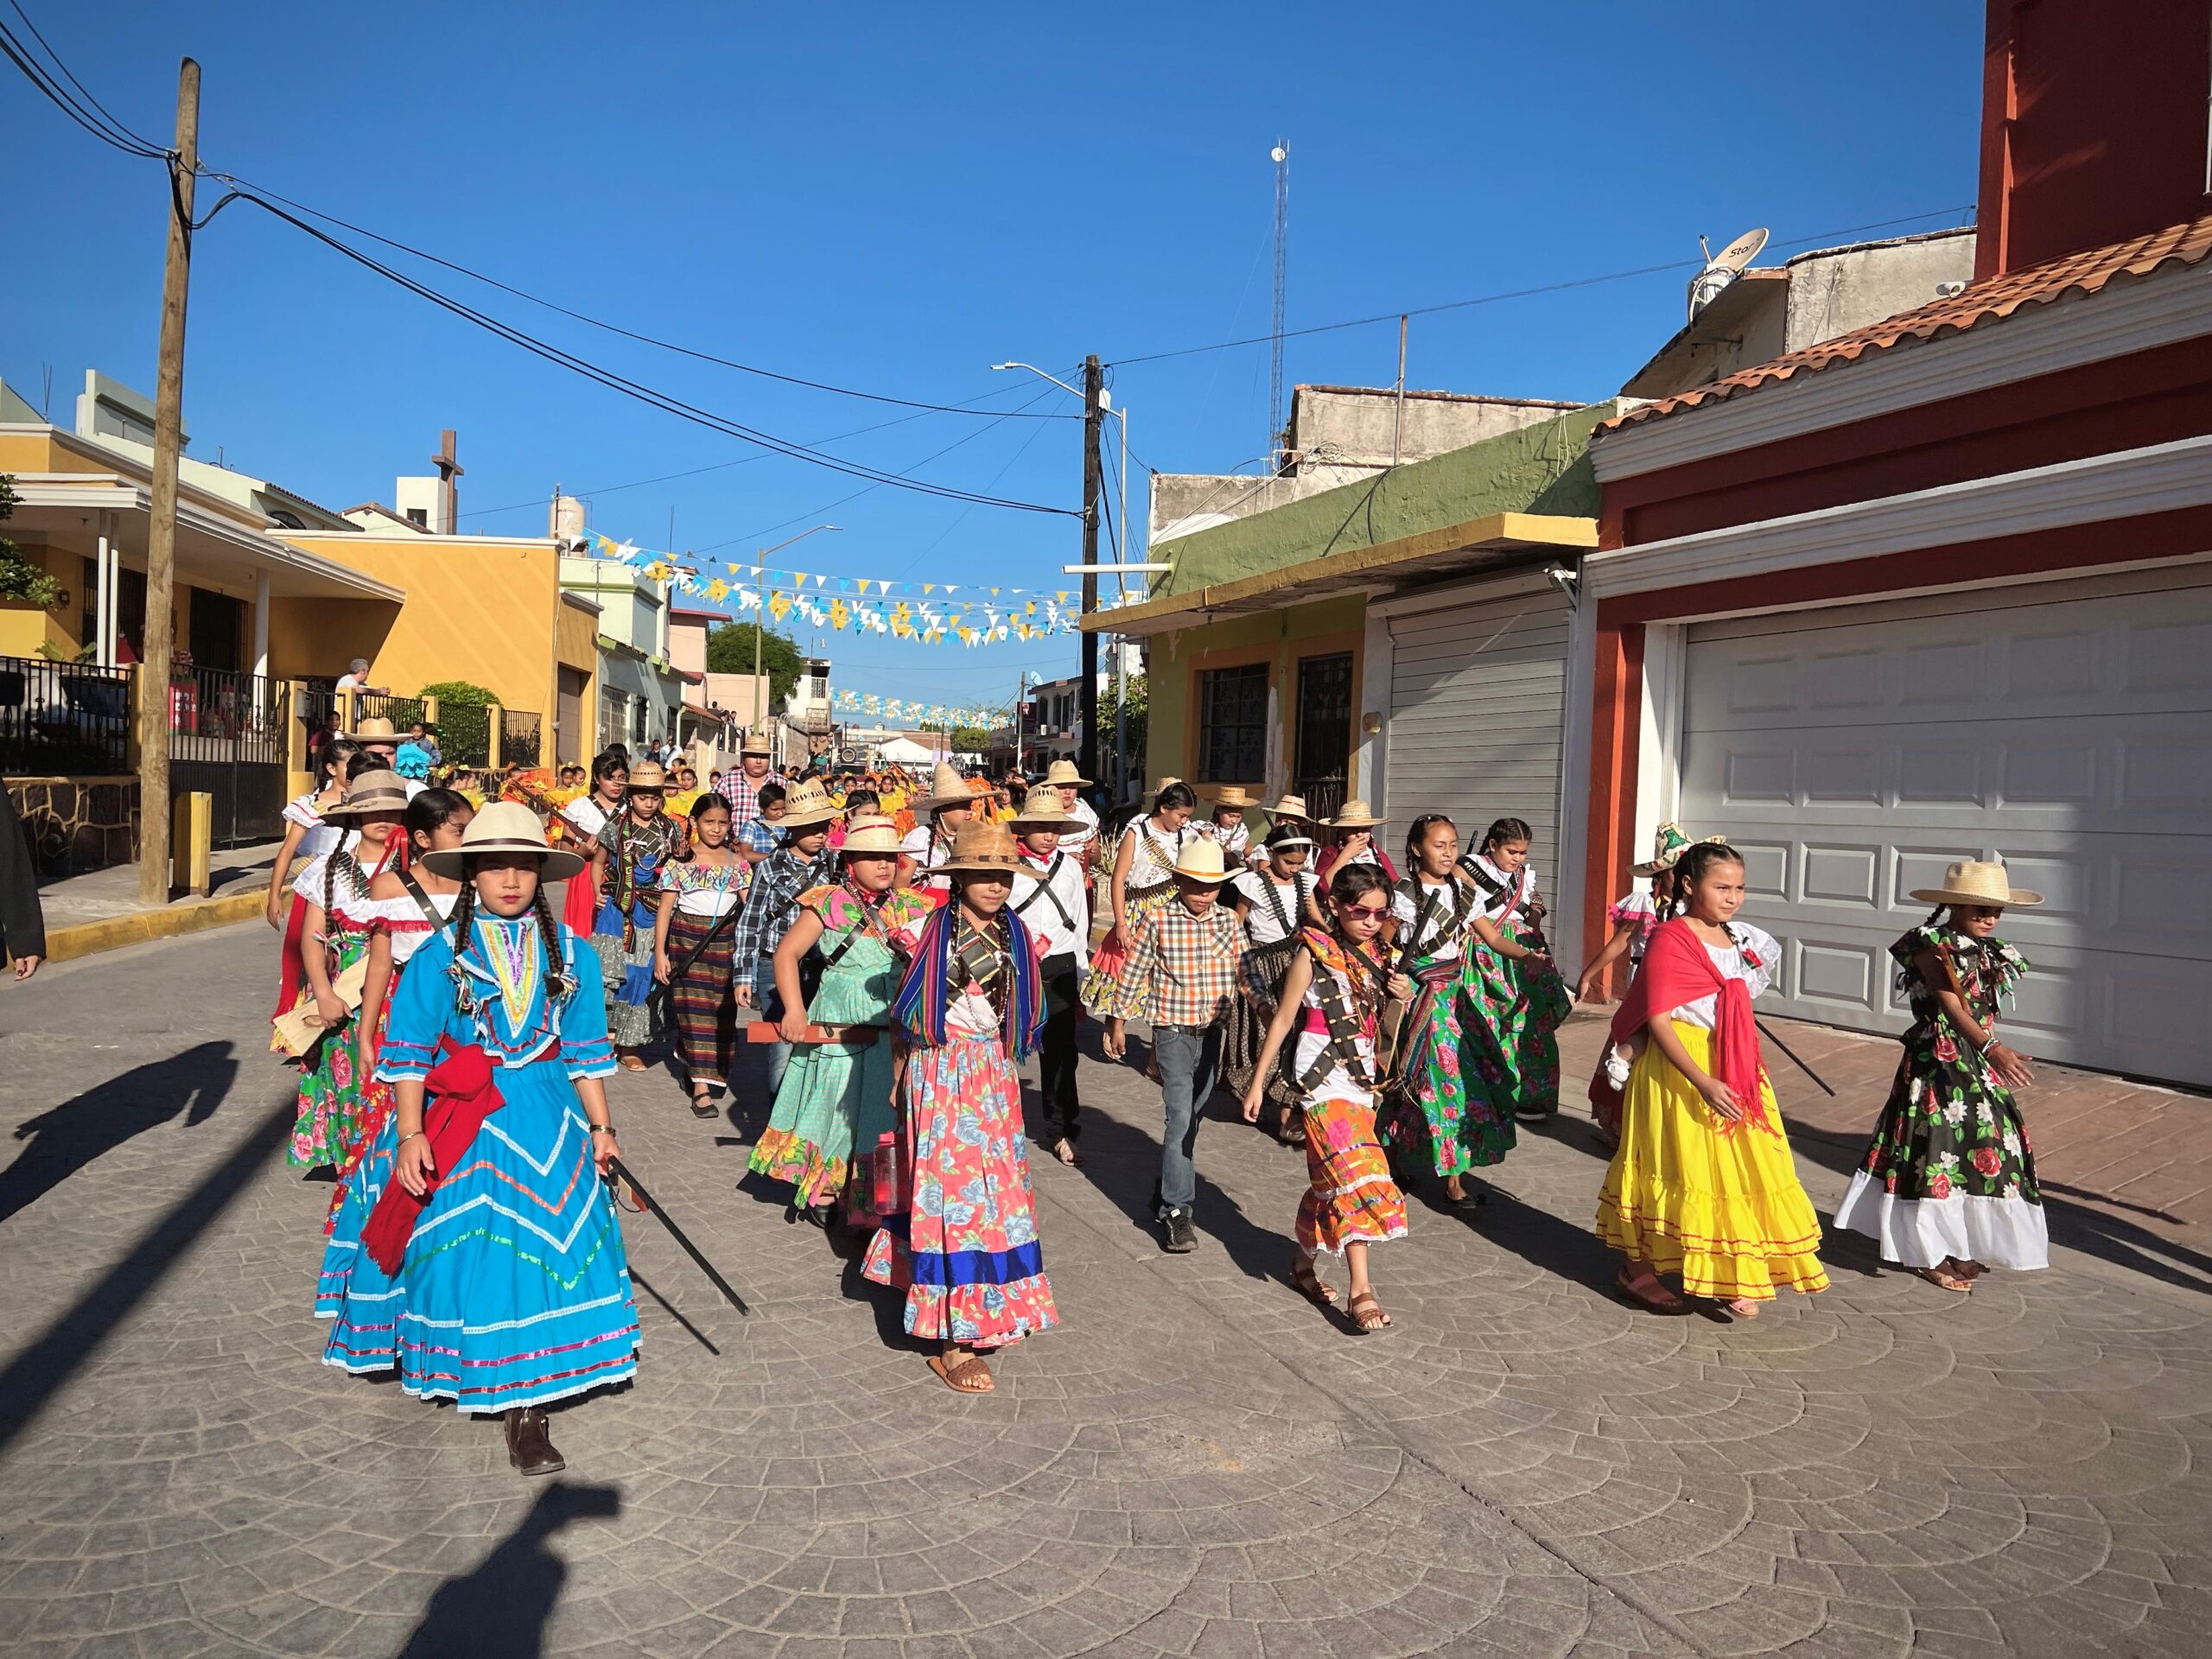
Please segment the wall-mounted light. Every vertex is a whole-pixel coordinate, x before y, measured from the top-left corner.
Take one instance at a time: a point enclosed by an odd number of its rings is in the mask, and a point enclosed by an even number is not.
[[[1362,723],[1363,733],[1368,736],[1375,736],[1381,734],[1382,728],[1382,718],[1381,715],[1374,713],[1367,713],[1363,715]]]

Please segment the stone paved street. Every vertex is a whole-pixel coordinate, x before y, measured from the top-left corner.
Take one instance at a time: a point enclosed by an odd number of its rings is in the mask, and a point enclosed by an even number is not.
[[[264,1051],[273,942],[254,925],[59,965],[0,995],[0,1649],[11,1655],[735,1655],[785,1659],[1078,1655],[2202,1655],[2212,1615],[2212,1305],[2200,1250],[2173,1234],[2118,1250],[2109,1227],[2062,1211],[2055,1270],[1951,1298],[1832,1238],[1833,1291],[1746,1324],[1648,1318],[1615,1302],[1589,1222],[1601,1166],[1579,1119],[1525,1138],[1475,1220],[1416,1204],[1411,1239],[1377,1252],[1378,1285],[1397,1328],[1362,1339],[1295,1295],[1282,1281],[1303,1160],[1219,1114],[1199,1141],[1201,1249],[1166,1258],[1139,1217],[1157,1160],[1158,1102],[1135,1070],[1088,1066],[1087,1167],[1036,1165],[1043,1241],[1065,1325],[1006,1357],[994,1397],[956,1398],[897,1335],[897,1315],[814,1232],[734,1184],[765,1109],[748,1088],[741,1125],[696,1122],[664,1074],[611,1086],[628,1158],[755,1306],[749,1320],[728,1309],[649,1217],[626,1218],[648,1344],[635,1388],[556,1416],[567,1475],[527,1484],[507,1470],[497,1429],[322,1368],[308,1303],[327,1192],[282,1166],[289,1079]],[[1842,1191],[1841,1158],[1800,1159],[1823,1211]]]

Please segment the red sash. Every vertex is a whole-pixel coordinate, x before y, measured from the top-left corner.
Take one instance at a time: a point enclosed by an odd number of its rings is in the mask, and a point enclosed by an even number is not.
[[[362,1232],[362,1246],[386,1274],[397,1276],[416,1222],[447,1173],[459,1166],[485,1120],[505,1103],[494,1082],[495,1067],[480,1046],[459,1046],[448,1037],[441,1040],[441,1058],[423,1079],[428,1103],[424,1115],[425,1132],[430,1146],[434,1173],[423,1198],[408,1193],[394,1175],[386,1186]]]
[[[1642,965],[1611,1022],[1610,1041],[1619,1044],[1670,1012],[1711,994],[1717,997],[1713,1053],[1715,1073],[1734,1096],[1745,1116],[1735,1122],[1721,1120],[1715,1127],[1724,1135],[1747,1121],[1775,1132],[1764,1108],[1761,1090],[1764,1070],[1749,988],[1744,981],[1723,976],[1687,919],[1677,918],[1661,925],[1650,938]]]

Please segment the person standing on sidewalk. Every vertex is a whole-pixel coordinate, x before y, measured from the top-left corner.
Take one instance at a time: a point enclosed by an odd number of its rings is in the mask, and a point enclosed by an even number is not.
[[[1875,1237],[1884,1260],[1903,1265],[1946,1291],[1965,1294],[1987,1266],[2026,1272],[2049,1267],[2049,1240],[2030,1137],[2011,1091],[2034,1081],[2030,1059],[1996,1036],[1999,1011],[2031,964],[1995,934],[2005,908],[2039,906],[2043,894],[2012,887],[2002,861],[1963,861],[1950,865],[1942,887],[1910,893],[1936,910],[1890,947],[1914,1020],[1902,1038],[1904,1054],[1861,1166],[1835,1213],[1833,1226]]]
[[[46,953],[46,937],[35,870],[13,801],[0,779],[0,946],[12,961],[15,979],[28,980],[36,971]]]
[[[1080,858],[1059,849],[1061,832],[1081,832],[1084,823],[1065,809],[1059,789],[1042,784],[1029,791],[1011,827],[1020,841],[1022,857],[1014,879],[1011,906],[1039,942],[1046,1014],[1041,1045],[1039,1089],[1046,1148],[1063,1164],[1077,1165],[1079,1106],[1077,1089],[1077,1030],[1082,1013],[1080,986],[1090,925],[1090,888]]]
[[[1164,1113],[1161,1175],[1154,1202],[1168,1253],[1186,1253],[1196,1247],[1192,1213],[1196,1195],[1194,1145],[1203,1114],[1218,1074],[1224,1027],[1238,992],[1244,932],[1234,911],[1218,903],[1222,886],[1230,878],[1218,843],[1200,838],[1185,845],[1172,869],[1175,896],[1164,906],[1144,908],[1136,917],[1129,955],[1106,1001],[1105,1054],[1116,1060],[1125,1053],[1128,1015],[1141,1009],[1152,1025],[1153,1048],[1161,1079]]]

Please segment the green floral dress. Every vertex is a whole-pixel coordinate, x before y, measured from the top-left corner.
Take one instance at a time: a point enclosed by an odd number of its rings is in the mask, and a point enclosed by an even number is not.
[[[2017,1270],[2048,1266],[2048,1236],[2028,1133],[2014,1100],[1966,1036],[1954,1027],[1917,963],[1923,952],[1933,952],[1974,1020],[1993,1036],[2000,1011],[2030,965],[2018,950],[1994,938],[1980,941],[1946,925],[1916,927],[1893,944],[1891,953],[1900,965],[1897,985],[1909,997],[1913,1022],[1903,1037],[1904,1055],[1866,1154],[1834,1224],[1878,1239],[1883,1258],[1912,1268],[1939,1268],[1947,1258]]]
[[[367,1122],[369,1108],[357,1061],[356,1032],[351,1020],[315,1045],[304,1060],[299,1084],[296,1117],[288,1146],[287,1160],[294,1167],[342,1166]],[[320,906],[327,890],[331,899],[321,938],[304,938],[302,950],[325,949],[328,978],[334,982],[368,954],[371,926],[355,912],[368,893],[367,876],[350,857],[346,857],[326,885],[324,861],[317,861],[301,878],[300,890]],[[314,993],[309,988],[300,1001],[311,1003]]]

